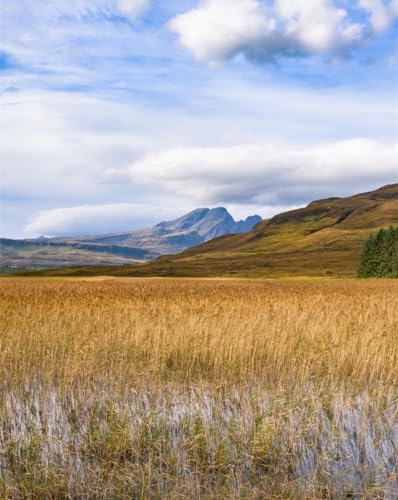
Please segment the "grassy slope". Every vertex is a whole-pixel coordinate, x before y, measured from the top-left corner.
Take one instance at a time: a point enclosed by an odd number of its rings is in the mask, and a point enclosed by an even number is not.
[[[52,272],[56,275],[88,275],[105,274],[135,276],[232,276],[236,275],[255,276],[354,276],[363,243],[370,233],[380,228],[398,224],[398,183],[375,191],[346,198],[333,198],[314,202],[304,208],[281,214],[256,226],[253,231],[244,234],[221,237],[177,255],[162,257],[151,263],[135,267],[113,268],[85,267]]]

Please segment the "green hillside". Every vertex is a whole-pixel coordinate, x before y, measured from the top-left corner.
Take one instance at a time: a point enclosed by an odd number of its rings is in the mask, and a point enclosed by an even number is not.
[[[398,184],[393,184],[374,191],[345,198],[331,198],[312,202],[307,207],[280,214],[257,225],[251,232],[221,237],[173,256],[164,256],[150,263],[133,267],[113,268],[88,267],[63,270],[61,274],[106,274],[123,276],[262,276],[266,277],[299,276],[354,276],[364,242],[372,232],[398,224]],[[50,274],[60,274],[59,270]]]

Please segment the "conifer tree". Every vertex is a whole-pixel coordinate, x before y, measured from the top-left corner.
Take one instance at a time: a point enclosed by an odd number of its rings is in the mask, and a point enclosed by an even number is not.
[[[392,277],[394,278],[398,278],[398,227],[394,229],[394,246],[392,262]]]
[[[372,269],[372,257],[374,253],[375,245],[375,236],[372,234],[365,242],[359,264],[357,274],[359,278],[365,278],[370,277],[374,275],[374,269]]]
[[[388,230],[382,229],[375,234],[372,234],[365,243],[358,267],[357,274],[358,278],[385,278],[398,277],[398,228],[390,227]]]

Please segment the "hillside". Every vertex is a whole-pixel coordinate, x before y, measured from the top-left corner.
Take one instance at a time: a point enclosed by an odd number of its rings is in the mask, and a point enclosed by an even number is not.
[[[138,231],[100,236],[43,238],[23,240],[0,239],[0,245],[1,267],[8,269],[47,268],[48,269],[75,266],[102,266],[133,265],[154,259],[164,254],[176,254],[186,249],[203,243],[222,235],[249,231],[262,219],[258,216],[252,216],[243,221],[236,222],[225,208],[220,207],[213,209],[205,208],[195,210],[175,220],[162,222],[153,227]]]
[[[0,262],[3,269],[9,269],[13,270],[31,268],[58,268],[79,265],[129,265],[141,263],[157,256],[144,249],[124,247],[113,245],[89,244],[82,242],[70,242],[66,243],[45,238],[29,240],[15,240],[2,238],[0,241]]]
[[[372,191],[345,198],[330,198],[312,202],[307,207],[280,214],[255,226],[253,230],[243,234],[224,236],[188,250],[176,256],[164,256],[150,263],[131,268],[117,269],[102,269],[94,268],[67,270],[68,274],[103,274],[141,276],[230,276],[238,275],[247,276],[354,276],[358,260],[364,242],[370,233],[393,224],[398,226],[398,183]]]

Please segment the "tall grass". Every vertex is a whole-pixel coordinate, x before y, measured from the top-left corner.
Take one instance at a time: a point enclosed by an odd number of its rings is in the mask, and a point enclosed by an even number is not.
[[[128,280],[9,280],[0,281],[0,498],[272,498],[398,498],[398,442],[398,284],[394,282],[316,281]]]

